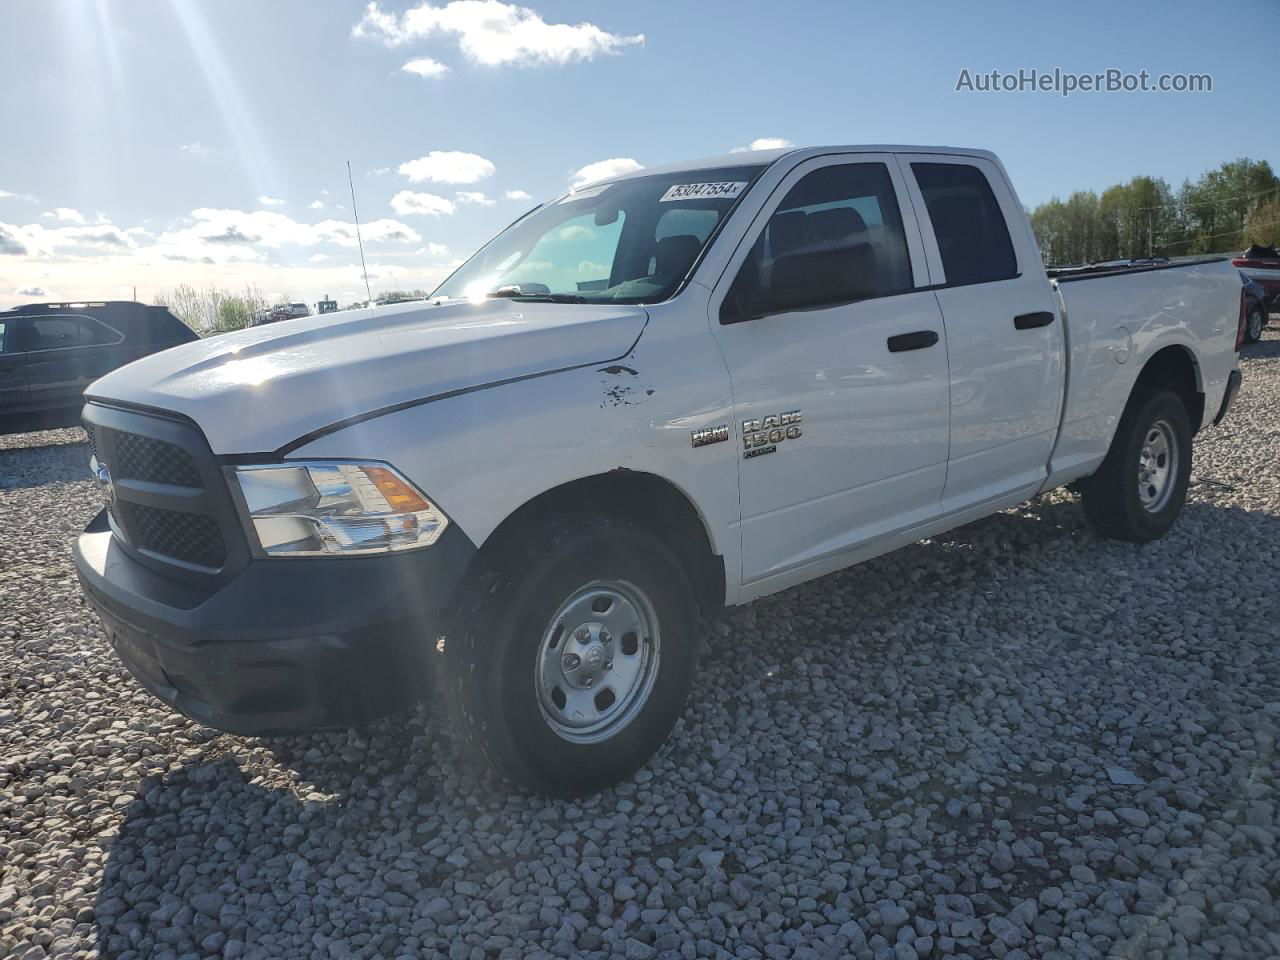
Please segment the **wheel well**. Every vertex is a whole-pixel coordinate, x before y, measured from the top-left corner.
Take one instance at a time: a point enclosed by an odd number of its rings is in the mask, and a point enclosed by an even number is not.
[[[1189,351],[1179,346],[1169,346],[1160,350],[1149,359],[1138,378],[1134,393],[1138,393],[1141,388],[1167,388],[1179,395],[1185,406],[1194,432],[1199,430],[1203,420],[1205,396],[1200,390],[1195,362]]]
[[[656,475],[619,468],[608,473],[578,479],[547,491],[527,502],[505,519],[483,545],[481,555],[492,550],[500,550],[507,539],[550,515],[586,514],[624,519],[654,533],[676,554],[691,579],[700,610],[705,614],[715,614],[724,604],[725,578],[723,558],[713,552],[703,519],[687,496],[672,483]]]

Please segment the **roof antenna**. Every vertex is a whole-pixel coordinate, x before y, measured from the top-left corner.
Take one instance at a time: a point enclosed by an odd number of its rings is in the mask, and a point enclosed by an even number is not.
[[[351,171],[350,161],[347,160],[349,186],[352,200],[352,207],[357,233],[357,237],[361,260],[362,268],[368,301],[368,306],[372,308],[373,304],[369,283],[362,242],[357,208]]]

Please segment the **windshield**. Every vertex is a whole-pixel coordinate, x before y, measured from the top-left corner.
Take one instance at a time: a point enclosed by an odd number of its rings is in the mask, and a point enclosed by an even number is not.
[[[713,233],[764,167],[757,165],[717,168],[635,178],[611,184],[588,186],[539,208],[510,226],[470,259],[432,294],[437,297],[474,298],[493,296],[565,298],[574,302],[635,303],[662,301],[674,294]]]

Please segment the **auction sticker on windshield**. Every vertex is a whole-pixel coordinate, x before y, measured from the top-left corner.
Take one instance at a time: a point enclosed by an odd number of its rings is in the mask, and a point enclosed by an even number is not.
[[[676,184],[672,186],[659,198],[659,202],[667,202],[683,200],[711,198],[736,198],[743,190],[747,186],[747,182],[713,182],[709,183]]]

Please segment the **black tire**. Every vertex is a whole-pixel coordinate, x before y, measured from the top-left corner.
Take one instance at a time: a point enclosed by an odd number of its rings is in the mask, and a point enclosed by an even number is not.
[[[653,534],[629,523],[601,518],[565,518],[552,519],[513,537],[466,589],[445,642],[442,676],[450,711],[466,743],[513,783],[539,793],[571,798],[593,793],[624,780],[642,766],[664,743],[684,706],[697,659],[696,604],[688,576],[671,550]],[[659,642],[646,699],[634,708],[630,721],[599,743],[572,742],[557,733],[538,690],[544,643],[556,615],[566,601],[597,581],[623,584],[640,595],[656,619]]]
[[[1259,342],[1267,325],[1267,312],[1261,304],[1255,304],[1251,309],[1246,319],[1245,341],[1249,343]]]
[[[1192,431],[1186,408],[1179,396],[1166,388],[1136,393],[1131,399],[1121,419],[1107,456],[1099,470],[1083,484],[1082,499],[1086,518],[1101,536],[1140,543],[1161,538],[1176,520],[1184,505],[1190,478],[1192,450]],[[1160,496],[1151,498],[1152,485],[1144,488],[1151,503],[1145,504],[1140,482],[1144,451],[1153,432],[1159,432],[1174,455],[1167,483],[1160,488]]]

